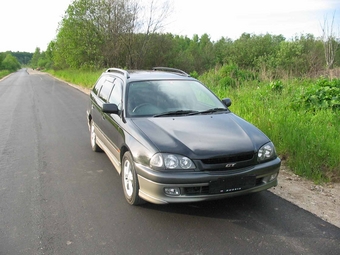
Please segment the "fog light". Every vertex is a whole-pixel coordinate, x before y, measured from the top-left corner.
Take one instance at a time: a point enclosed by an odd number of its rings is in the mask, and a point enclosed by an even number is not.
[[[270,175],[269,182],[272,181],[277,178],[278,174],[279,173],[275,173],[275,174]]]
[[[274,174],[269,175],[263,178],[263,183],[268,183],[276,179],[278,175],[278,173],[274,173]]]
[[[278,173],[276,173],[274,174],[269,175],[265,178],[266,180],[266,182],[270,182],[275,180],[277,177]]]
[[[180,195],[180,189],[177,187],[168,187],[170,188],[165,188],[164,191],[167,195],[178,196]]]

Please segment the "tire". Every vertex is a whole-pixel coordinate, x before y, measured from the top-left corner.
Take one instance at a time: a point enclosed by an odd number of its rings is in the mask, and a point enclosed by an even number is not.
[[[97,138],[96,137],[94,124],[93,120],[91,120],[90,125],[90,137],[91,147],[94,152],[101,152],[102,150],[98,145],[96,141]]]
[[[137,176],[131,154],[130,152],[126,152],[123,156],[122,163],[122,169],[121,173],[122,179],[122,184],[125,198],[130,205],[138,205],[144,203],[144,200],[141,199],[138,194],[139,190],[139,185]]]

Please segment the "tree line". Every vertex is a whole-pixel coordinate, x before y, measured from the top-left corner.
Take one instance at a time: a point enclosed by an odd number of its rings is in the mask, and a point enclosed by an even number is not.
[[[325,23],[323,28],[324,36],[317,38],[310,34],[302,34],[288,40],[283,35],[260,34],[260,35],[245,33],[235,40],[225,37],[213,42],[208,34],[194,35],[192,38],[161,32],[171,11],[171,5],[169,1],[155,0],[145,2],[130,0],[75,0],[67,9],[61,22],[55,39],[49,43],[46,51],[42,53],[38,47],[31,58],[31,65],[35,67],[59,69],[92,69],[96,70],[109,67],[119,67],[129,69],[149,69],[155,66],[166,66],[180,68],[189,73],[196,73],[200,74],[210,69],[227,65],[235,65],[240,69],[249,70],[266,79],[272,79],[288,77],[315,76],[325,69],[340,66],[339,38],[327,33],[329,30]]]
[[[17,71],[17,70],[21,68],[21,65],[28,65],[33,55],[32,53],[24,52],[14,52],[9,51],[5,52],[0,52],[0,71],[5,70],[11,72]]]

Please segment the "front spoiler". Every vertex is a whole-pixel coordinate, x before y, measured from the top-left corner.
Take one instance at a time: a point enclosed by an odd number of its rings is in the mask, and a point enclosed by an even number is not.
[[[278,158],[271,161],[248,168],[239,170],[239,172],[231,174],[226,171],[220,172],[188,172],[184,173],[178,172],[167,173],[161,172],[157,172],[137,164],[136,167],[140,189],[139,192],[139,196],[145,200],[157,204],[178,203],[195,202],[220,199],[237,196],[263,191],[268,189],[278,184],[277,177],[269,181],[269,176],[279,173],[281,162],[282,161]],[[217,194],[185,194],[184,190],[187,188],[208,188],[211,182],[215,181],[221,178],[227,179],[236,177],[238,176],[256,176],[256,185],[250,188]],[[165,194],[164,189],[167,187],[177,187],[182,191],[180,196],[174,196]]]

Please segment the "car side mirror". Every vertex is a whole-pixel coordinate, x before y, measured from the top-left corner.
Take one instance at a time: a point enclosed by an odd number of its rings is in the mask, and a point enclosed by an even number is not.
[[[230,107],[232,103],[230,98],[225,98],[222,100],[223,104],[227,107]]]
[[[113,114],[117,114],[119,113],[118,106],[115,104],[109,103],[105,103],[104,102],[103,107],[102,109],[104,113]]]

